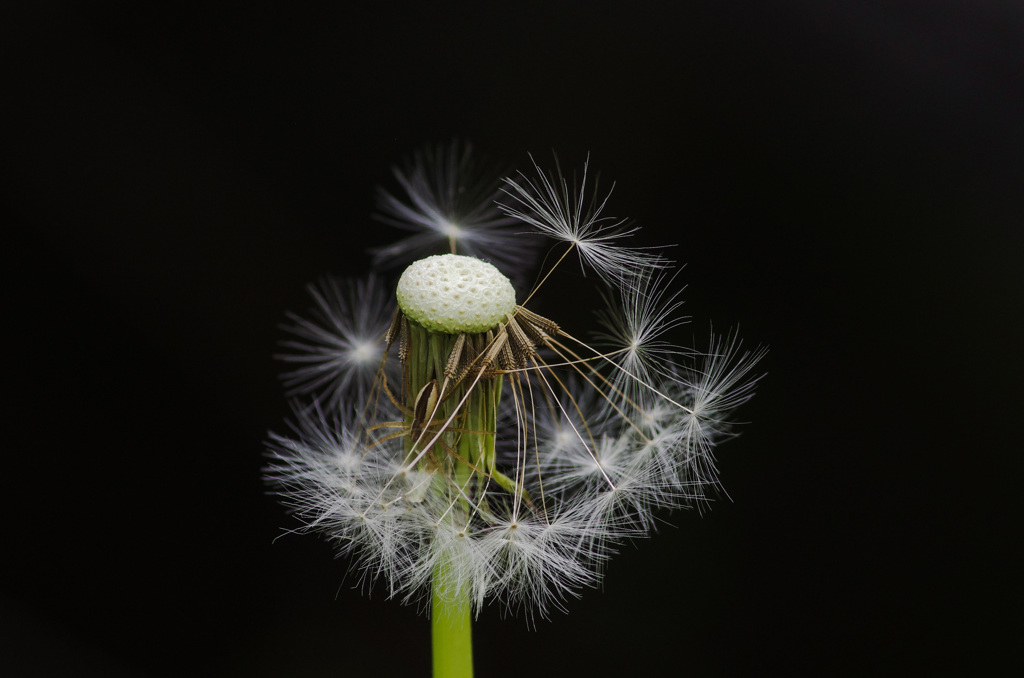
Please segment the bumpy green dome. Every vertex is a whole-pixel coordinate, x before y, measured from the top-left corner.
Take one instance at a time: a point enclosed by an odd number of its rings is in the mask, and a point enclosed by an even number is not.
[[[397,300],[402,311],[409,318],[430,330],[452,334],[484,332],[497,326],[515,307],[515,292],[509,280],[493,265],[472,257],[450,254],[428,257],[413,263],[403,273],[397,286]]]

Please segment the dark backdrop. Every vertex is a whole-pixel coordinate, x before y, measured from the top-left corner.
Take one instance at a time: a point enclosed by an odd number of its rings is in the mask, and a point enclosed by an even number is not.
[[[476,628],[478,675],[760,675],[784,671],[821,675],[995,667],[1019,642],[1019,437],[1004,434],[1019,417],[1024,89],[1024,11],[1018,3],[793,2],[665,3],[467,3],[371,9],[261,7],[39,2],[5,12],[0,25],[4,89],[3,168],[5,392],[3,587],[0,591],[4,675],[243,676],[426,675],[428,624],[415,610],[360,592],[327,545],[312,537],[274,538],[290,523],[260,482],[262,439],[288,415],[272,355],[285,311],[305,306],[304,284],[320,275],[366,272],[362,249],[391,237],[371,220],[374,185],[390,181],[389,167],[423,144],[465,137],[492,157],[522,166],[530,152],[578,166],[589,151],[593,167],[618,184],[609,210],[636,219],[647,243],[677,242],[693,335],[738,324],[750,345],[768,344],[767,377],[741,417],[753,423],[719,455],[728,495],[706,512],[669,515],[655,538],[625,547],[602,585],[536,628],[487,609]]]

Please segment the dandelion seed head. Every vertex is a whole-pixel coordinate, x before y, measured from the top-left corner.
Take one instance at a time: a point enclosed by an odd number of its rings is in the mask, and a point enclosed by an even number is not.
[[[479,333],[493,328],[515,309],[515,292],[509,279],[491,264],[468,256],[449,254],[429,257],[415,262],[406,269],[399,281],[397,289],[398,304],[404,314],[427,329],[454,334],[461,332]]]
[[[743,351],[735,335],[714,336],[705,352],[680,346],[673,334],[685,320],[668,261],[656,251],[628,244],[638,229],[602,216],[607,198],[594,198],[585,169],[580,184],[538,170],[535,180],[522,175],[505,183],[513,204],[502,216],[464,201],[463,174],[470,166],[460,149],[447,149],[396,173],[405,196],[384,194],[381,210],[387,221],[412,232],[410,237],[377,252],[379,264],[405,255],[426,255],[407,266],[391,296],[376,278],[367,283],[327,280],[311,288],[315,304],[310,314],[291,316],[288,362],[295,368],[284,377],[291,393],[309,400],[295,405],[291,434],[269,436],[267,478],[306,531],[322,532],[352,564],[362,582],[383,584],[387,595],[416,604],[439,590],[454,601],[471,600],[476,611],[495,599],[509,611],[545,615],[599,580],[603,563],[623,541],[650,534],[658,511],[700,505],[718,485],[715,455],[718,444],[735,435],[734,410],[752,396],[757,378],[750,375],[764,351]],[[528,306],[538,290],[571,303],[578,295],[551,288],[547,275],[520,306],[510,279],[524,273],[524,252],[511,245],[508,228],[526,227],[565,243],[607,292],[599,343],[588,345],[557,320],[541,317]]]

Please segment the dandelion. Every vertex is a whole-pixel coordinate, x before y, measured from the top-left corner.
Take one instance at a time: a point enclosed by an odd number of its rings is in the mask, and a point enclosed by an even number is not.
[[[668,260],[650,248],[627,247],[621,243],[636,234],[639,229],[628,225],[627,221],[601,216],[612,191],[602,198],[596,193],[596,183],[592,193],[588,194],[587,178],[589,159],[584,165],[579,185],[569,181],[558,171],[552,174],[545,173],[534,163],[538,178],[532,179],[521,173],[517,179],[506,179],[503,191],[512,200],[500,206],[504,213],[533,227],[546,236],[569,243],[576,249],[581,260],[595,271],[602,279],[630,286],[639,282],[646,271],[668,267]]]
[[[604,330],[595,333],[595,339],[619,350],[616,360],[621,368],[612,376],[616,388],[637,397],[642,390],[655,379],[671,374],[672,365],[686,350],[664,338],[667,334],[688,320],[678,312],[682,306],[681,293],[673,284],[676,276],[661,270],[640,273],[642,279],[633,281],[630,285],[617,285],[617,295],[605,294],[606,307],[597,311],[597,317]]]
[[[656,510],[701,505],[718,485],[713,454],[718,444],[733,435],[733,411],[751,397],[757,378],[751,373],[764,351],[744,352],[735,335],[714,339],[706,354],[674,344],[669,336],[683,320],[667,259],[652,251],[623,244],[636,229],[621,231],[600,223],[606,199],[584,217],[582,192],[538,171],[540,180],[508,179],[505,190],[519,206],[502,208],[520,224],[569,245],[552,266],[558,266],[573,250],[617,300],[603,311],[603,344],[595,347],[575,337],[581,333],[528,308],[535,293],[552,292],[571,301],[571,291],[545,289],[547,278],[523,296],[494,264],[458,251],[412,261],[398,280],[387,324],[378,313],[362,313],[348,297],[314,287],[315,321],[293,316],[291,330],[303,339],[289,346],[309,356],[287,379],[313,400],[296,407],[292,435],[270,435],[268,479],[302,522],[300,530],[322,532],[350,557],[365,582],[381,584],[390,595],[408,603],[426,603],[431,615],[435,676],[472,676],[471,619],[489,601],[498,601],[509,610],[544,616],[599,580],[602,564],[622,541],[649,533]],[[377,364],[369,381],[363,362],[337,356],[350,348],[354,328],[375,328]],[[442,196],[434,195],[419,202],[439,205]]]
[[[307,288],[315,304],[308,317],[289,313],[290,324],[282,327],[294,337],[281,343],[287,352],[275,356],[283,361],[299,366],[281,375],[289,395],[316,394],[320,402],[331,409],[362,402],[369,387],[375,382],[383,353],[380,338],[391,322],[390,297],[379,277],[371,276],[363,280],[342,280],[326,276]]]
[[[494,200],[499,196],[499,174],[479,161],[468,144],[455,142],[422,150],[404,167],[395,167],[392,172],[401,189],[400,193],[378,188],[378,207],[377,220],[408,232],[408,236],[389,245],[372,250],[375,265],[386,267],[405,264],[428,255],[447,253],[459,253],[488,260],[505,270],[515,273],[526,269],[537,248],[538,240],[524,237],[519,219],[503,215]]]

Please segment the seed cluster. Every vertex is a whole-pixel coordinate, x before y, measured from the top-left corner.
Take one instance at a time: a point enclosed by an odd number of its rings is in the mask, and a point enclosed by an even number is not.
[[[312,288],[316,304],[311,317],[293,316],[294,383],[311,398],[295,407],[294,436],[270,435],[267,478],[303,524],[299,530],[323,532],[354,565],[362,582],[380,579],[387,593],[408,602],[428,600],[438,632],[494,600],[541,616],[581,588],[598,584],[606,561],[619,545],[648,534],[657,521],[654,511],[703,503],[718,487],[715,460],[717,444],[734,436],[732,412],[752,396],[758,377],[751,373],[764,351],[746,352],[734,334],[713,338],[706,352],[676,344],[670,336],[684,320],[671,262],[655,250],[628,244],[635,229],[601,213],[606,201],[583,182],[572,187],[559,171],[506,179],[500,196],[489,187],[468,192],[464,152],[417,158],[415,170],[396,174],[407,195],[386,198],[384,217],[413,235],[378,251],[378,261],[409,264],[397,286],[397,310],[380,283]],[[426,251],[476,253],[523,277],[545,272],[537,286],[572,305],[579,295],[546,274],[576,258],[609,302],[600,311],[604,349],[590,346],[555,322],[517,304],[512,284],[497,268],[475,257],[448,254],[419,259]],[[562,255],[537,272],[524,257],[533,247],[516,247],[524,230],[556,240]],[[498,215],[493,210],[494,197],[507,201]]]
[[[405,315],[429,330],[454,334],[465,332],[478,333],[493,329],[515,309],[515,292],[509,280],[493,265],[472,257],[450,254],[424,258],[409,266],[402,275],[397,287],[398,304]]]

